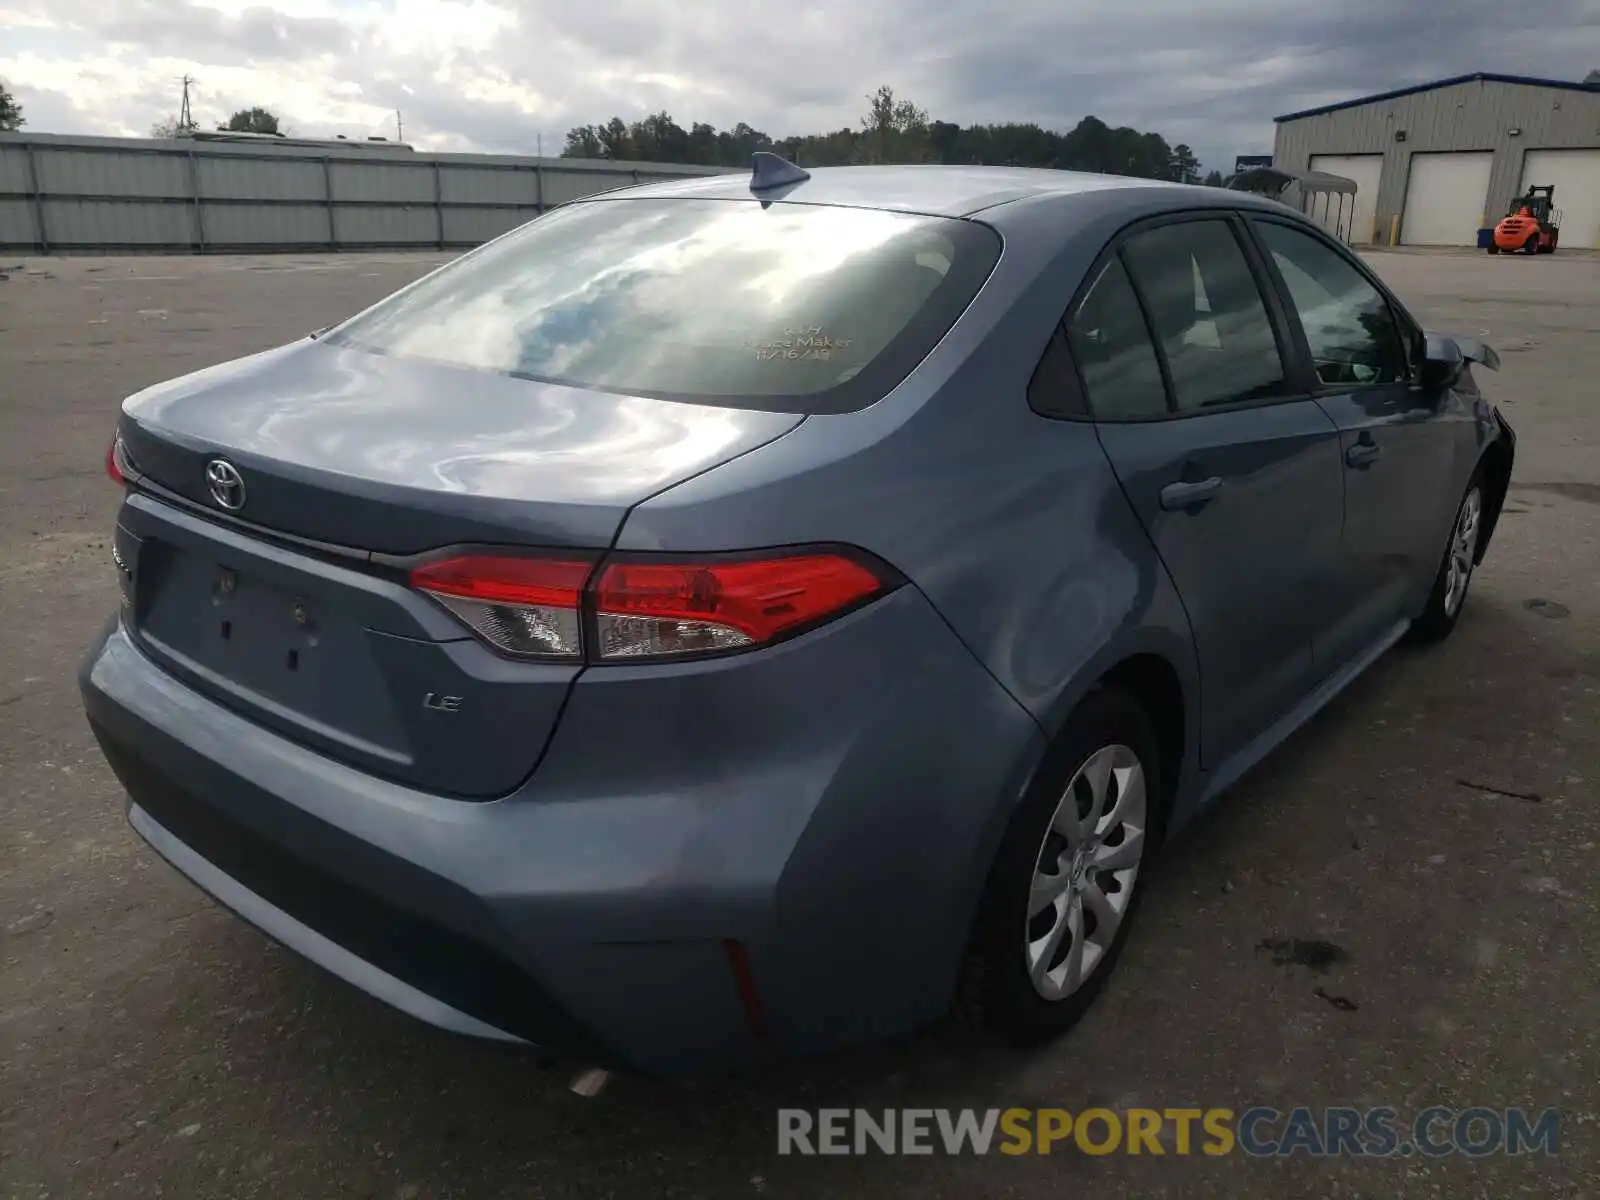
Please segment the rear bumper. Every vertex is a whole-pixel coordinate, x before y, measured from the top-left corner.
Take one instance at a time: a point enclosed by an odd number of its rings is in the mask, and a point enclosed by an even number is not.
[[[422,1021],[448,1031],[491,1040],[522,1042],[521,1038],[456,1009],[348,950],[251,890],[191,848],[131,799],[128,806],[129,821],[136,832],[173,866],[230,909],[297,953],[369,994]]]
[[[685,667],[593,671],[577,684],[539,773],[512,796],[487,804],[440,798],[371,777],[253,724],[160,670],[113,621],[85,661],[80,681],[91,727],[129,793],[133,827],[192,881],[292,949],[380,999],[445,1030],[535,1044],[605,1065],[662,1074],[697,1071],[892,1035],[933,1019],[947,1004],[976,897],[1003,824],[1043,748],[1036,725],[976,663],[912,587],[827,628],[772,651]],[[738,942],[755,983],[753,994],[730,966],[728,942]]]

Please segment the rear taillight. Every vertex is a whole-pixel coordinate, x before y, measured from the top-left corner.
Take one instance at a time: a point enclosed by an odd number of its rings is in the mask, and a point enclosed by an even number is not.
[[[687,563],[628,561],[610,563],[599,577],[593,595],[598,641],[596,657],[603,660],[645,658],[725,651],[766,644],[845,612],[884,590],[884,583],[874,572],[853,559],[831,553],[806,553],[725,562]]]
[[[597,572],[591,562],[575,558],[465,554],[419,567],[409,575],[412,586],[434,598],[493,648],[518,658],[636,662],[726,653],[768,645],[832,620],[892,589],[898,582],[889,571],[852,552],[810,549],[718,558],[623,557],[610,560]]]
[[[582,657],[581,602],[583,587],[594,566],[590,561],[487,555],[463,555],[421,566],[410,573],[410,585],[435,599],[494,648],[520,658],[577,659]]]
[[[125,487],[127,483],[124,465],[125,455],[120,435],[115,435],[107,449],[105,460],[105,469],[108,476],[117,486]]]

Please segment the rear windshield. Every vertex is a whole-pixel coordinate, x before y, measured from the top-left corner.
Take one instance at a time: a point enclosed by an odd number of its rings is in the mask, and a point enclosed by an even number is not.
[[[595,200],[560,208],[463,258],[332,330],[327,339],[385,354],[607,391],[791,412],[841,412],[868,405],[901,381],[938,343],[988,277],[1001,250],[994,230],[969,221],[866,209],[734,200],[640,199]]]

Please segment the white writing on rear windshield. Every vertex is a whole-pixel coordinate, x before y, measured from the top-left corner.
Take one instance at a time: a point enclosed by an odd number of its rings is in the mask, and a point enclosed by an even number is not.
[[[757,361],[800,361],[810,359],[829,360],[835,350],[844,350],[852,344],[853,339],[832,337],[824,332],[821,326],[785,327],[780,337],[747,343],[754,351]]]

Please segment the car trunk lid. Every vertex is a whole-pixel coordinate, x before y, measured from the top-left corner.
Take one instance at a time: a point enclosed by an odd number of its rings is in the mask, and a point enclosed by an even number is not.
[[[407,586],[405,559],[464,544],[558,549],[567,556],[598,557],[611,543],[628,509],[649,495],[783,435],[802,417],[618,396],[396,360],[353,349],[303,342],[151,389],[127,401],[119,428],[133,489],[119,519],[115,554],[124,577],[124,618],[146,651],[193,687],[278,732],[370,772],[442,793],[482,799],[509,793],[535,768],[580,664],[524,661],[498,656],[440,606]]]
[[[138,472],[197,506],[228,515],[211,490],[206,467],[220,457],[236,469],[243,483],[242,503],[231,514],[266,529],[366,551],[407,554],[469,541],[604,548],[631,506],[653,493],[784,434],[803,419],[795,415],[617,395],[417,362],[307,340],[150,388],[125,402],[121,433]]]

